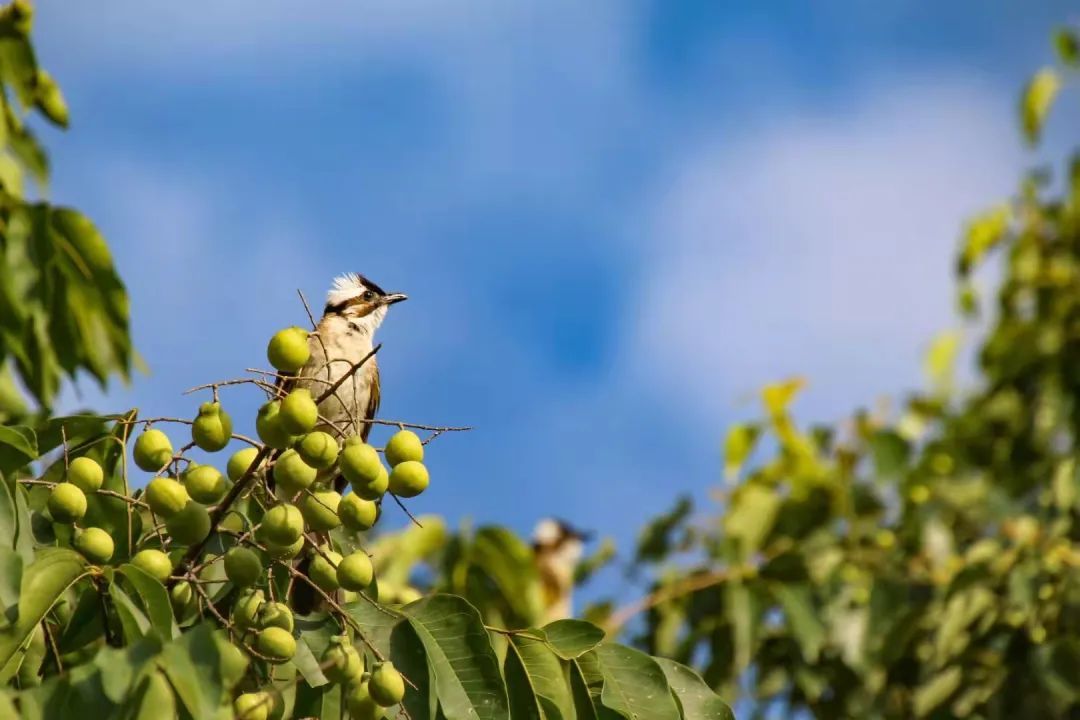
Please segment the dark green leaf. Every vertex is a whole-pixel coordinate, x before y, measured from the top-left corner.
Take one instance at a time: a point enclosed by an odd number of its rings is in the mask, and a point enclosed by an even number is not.
[[[593,624],[571,618],[552,622],[542,628],[544,638],[556,653],[564,659],[573,659],[596,647],[604,639],[604,632]]]
[[[131,564],[124,564],[118,570],[133,586],[141,599],[143,607],[153,627],[162,638],[169,639],[179,634],[173,614],[167,590],[160,582],[141,569]]]
[[[680,714],[663,671],[654,659],[643,653],[625,646],[611,643],[603,643],[588,654],[594,655],[604,680],[600,700],[604,706],[631,720],[680,720]]]
[[[543,641],[529,638],[521,634],[511,635],[506,660],[508,686],[512,700],[523,710],[513,717],[540,718],[547,720],[570,720],[576,717],[569,679],[569,671],[564,661]],[[537,712],[530,711],[532,706],[536,706]],[[514,679],[514,685],[510,684],[511,675]]]
[[[729,707],[706,684],[699,675],[689,667],[665,658],[654,658],[661,668],[677,701],[683,718],[698,720],[735,720],[734,715]]]
[[[478,612],[462,598],[446,595],[434,595],[409,605],[402,610],[422,642],[435,677],[436,690],[443,713],[448,720],[500,720],[509,718],[508,700],[496,656]]]
[[[6,426],[0,425],[0,472],[5,474],[11,471],[24,466],[39,457],[36,436],[32,428],[25,426]]]

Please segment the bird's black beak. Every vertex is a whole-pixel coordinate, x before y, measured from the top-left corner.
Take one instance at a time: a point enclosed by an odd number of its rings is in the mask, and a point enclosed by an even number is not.
[[[403,293],[390,293],[382,296],[382,304],[387,305],[391,305],[408,299],[407,295]]]

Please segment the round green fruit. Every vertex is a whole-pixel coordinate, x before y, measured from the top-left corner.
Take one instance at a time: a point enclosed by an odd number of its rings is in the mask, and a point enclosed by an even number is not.
[[[156,472],[162,469],[173,457],[173,450],[171,442],[165,433],[156,429],[149,429],[142,433],[136,440],[133,451],[133,457],[136,464],[140,469],[149,472]]]
[[[85,515],[87,508],[87,502],[85,493],[72,483],[64,482],[56,485],[50,493],[47,503],[48,510],[55,522],[66,524],[75,522]]]
[[[350,483],[366,483],[378,477],[383,468],[382,462],[375,448],[363,442],[352,442],[354,438],[348,438],[340,455],[339,467],[342,473]]]
[[[87,457],[79,457],[72,460],[67,469],[65,480],[77,487],[85,493],[91,493],[100,489],[103,483],[104,474],[100,465],[92,459]]]
[[[233,705],[236,720],[268,720],[273,701],[269,694],[262,692],[254,692],[240,694],[235,700]]]
[[[342,499],[339,493],[331,490],[318,490],[303,494],[298,506],[309,528],[314,531],[327,531],[339,526],[341,521],[338,515],[338,509]]]
[[[230,416],[223,410],[219,402],[206,402],[200,406],[198,415],[192,426],[192,438],[197,447],[208,452],[216,452],[222,450],[231,441],[232,429],[232,422]]]
[[[265,404],[259,409],[256,420],[256,431],[261,441],[272,448],[283,449],[292,445],[292,437],[284,427],[280,417],[281,401],[275,400]]]
[[[365,531],[373,527],[378,518],[379,510],[378,506],[375,502],[361,498],[356,492],[344,496],[338,506],[338,515],[341,522],[348,530],[355,532]]]
[[[310,487],[317,477],[318,471],[314,468],[306,464],[296,450],[290,449],[284,452],[275,462],[272,469],[274,481],[281,490],[290,495]]]
[[[368,690],[371,697],[380,707],[390,707],[401,702],[405,693],[405,687],[403,678],[391,662],[387,661],[376,665],[369,680]]]
[[[362,551],[356,551],[343,558],[337,566],[336,578],[339,585],[344,589],[358,592],[369,586],[373,578],[373,569],[371,561],[367,554]]]
[[[236,587],[247,587],[255,584],[262,575],[263,565],[257,553],[249,548],[236,546],[227,551],[224,557],[224,567],[226,576]]]
[[[400,430],[389,439],[384,450],[384,454],[388,463],[393,466],[406,461],[422,462],[424,455],[424,447],[417,434],[409,430]]]
[[[291,633],[294,628],[294,618],[290,608],[283,603],[277,602],[267,602],[262,605],[258,614],[257,622],[260,629],[265,629],[271,627],[277,627],[285,630]]]
[[[254,460],[258,453],[257,447],[249,447],[240,450],[233,454],[228,461],[226,468],[229,479],[234,483],[241,479]]]
[[[159,549],[145,549],[136,553],[131,559],[131,563],[164,584],[172,572],[172,563],[168,555]]]
[[[290,545],[279,545],[262,536],[264,546],[269,556],[275,559],[291,559],[297,557],[303,549],[305,541],[303,537],[299,537],[295,542]]]
[[[346,702],[350,717],[354,720],[378,720],[382,715],[382,708],[370,697],[368,681],[349,684],[346,694]]]
[[[306,464],[317,469],[327,469],[334,465],[339,455],[339,446],[335,439],[328,433],[321,431],[314,431],[307,434],[296,444],[295,448]]]
[[[302,328],[294,326],[278,331],[270,340],[267,350],[267,357],[272,366],[281,372],[294,373],[301,369],[308,361],[310,357],[310,351],[308,343],[308,332]]]
[[[189,501],[182,510],[167,518],[165,522],[166,528],[173,539],[181,545],[193,545],[203,541],[209,534],[211,527],[211,522],[208,512],[205,507],[193,501]]]
[[[428,487],[430,481],[427,469],[420,461],[404,461],[394,467],[389,476],[389,490],[395,495],[406,498],[416,497]]]
[[[306,388],[297,388],[291,392],[281,401],[280,418],[282,425],[289,433],[296,434],[307,433],[313,430],[318,421],[318,409],[310,391]]]
[[[357,681],[362,675],[364,671],[364,659],[346,638],[334,638],[321,658],[321,664],[325,677],[332,682],[341,684]]]
[[[322,553],[315,553],[312,557],[308,571],[308,575],[312,582],[327,593],[337,590],[339,586],[337,575],[337,567],[342,560],[342,556],[334,551],[324,547]]]
[[[264,602],[264,593],[260,590],[247,590],[240,595],[234,604],[231,617],[234,625],[244,631],[257,625],[260,610]]]
[[[183,484],[190,497],[199,503],[208,504],[215,504],[224,496],[228,489],[228,485],[223,475],[217,469],[210,465],[193,465],[183,473]]]
[[[268,510],[263,519],[261,529],[264,536],[272,542],[280,546],[290,546],[302,537],[304,526],[303,516],[295,506],[287,503],[281,503]]]
[[[269,658],[271,662],[280,664],[286,662],[293,657],[296,651],[296,641],[291,633],[279,627],[270,627],[259,632],[256,642],[256,647],[259,652]]]
[[[88,527],[76,535],[74,543],[75,548],[85,557],[93,563],[106,563],[112,556],[115,550],[113,538],[104,530],[96,527]]]
[[[167,518],[183,510],[191,499],[184,485],[174,479],[166,477],[156,477],[148,483],[144,496],[145,500],[155,514]]]
[[[193,605],[195,598],[195,591],[189,582],[182,581],[173,586],[170,592],[170,603],[178,619],[182,619]]]

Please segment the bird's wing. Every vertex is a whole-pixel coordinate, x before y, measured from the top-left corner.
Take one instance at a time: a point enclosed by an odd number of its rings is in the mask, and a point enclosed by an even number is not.
[[[375,418],[379,408],[381,397],[380,373],[377,364],[373,369],[369,390],[368,403],[365,412],[364,418],[370,420]],[[372,427],[372,423],[368,422],[363,424],[361,431],[361,438],[366,442]]]

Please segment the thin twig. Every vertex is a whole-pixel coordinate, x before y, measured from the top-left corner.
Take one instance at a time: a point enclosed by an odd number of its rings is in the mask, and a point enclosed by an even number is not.
[[[668,586],[663,587],[628,605],[614,612],[603,624],[604,631],[610,636],[617,634],[626,623],[636,615],[657,606],[672,600],[723,583],[731,577],[731,568],[726,568],[721,570],[690,577]]]
[[[408,509],[400,499],[395,494],[387,492],[394,499],[397,504],[406,514],[413,523],[417,526],[423,529],[423,525],[419,521]]]

